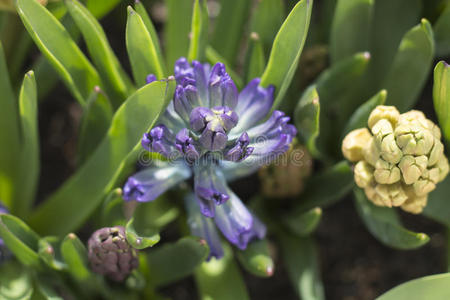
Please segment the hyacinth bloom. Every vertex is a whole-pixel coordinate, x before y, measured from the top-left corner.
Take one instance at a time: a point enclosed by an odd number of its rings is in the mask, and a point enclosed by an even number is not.
[[[124,201],[135,200],[141,202],[151,201],[176,184],[193,176],[194,180],[194,193],[186,198],[186,204],[192,233],[205,239],[210,246],[211,251],[210,256],[220,258],[223,254],[216,226],[229,241],[241,249],[245,249],[249,241],[256,238],[263,239],[266,231],[265,227],[246,207],[227,185],[227,181],[251,174],[280,155],[287,151],[296,133],[295,126],[288,124],[290,118],[280,111],[275,111],[267,118],[273,103],[274,87],[263,88],[259,85],[260,79],[253,79],[240,93],[221,62],[213,66],[195,61],[191,64],[183,57],[175,63],[174,73],[177,84],[173,98],[156,126],[142,137],[142,147],[151,152],[156,152],[166,157],[168,161],[160,161],[130,177],[124,187]],[[153,74],[147,77],[148,84],[156,79]]]

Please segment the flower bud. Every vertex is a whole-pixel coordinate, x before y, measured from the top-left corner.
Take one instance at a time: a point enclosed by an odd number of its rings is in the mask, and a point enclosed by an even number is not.
[[[393,127],[396,125],[399,118],[400,114],[396,108],[392,106],[382,106],[380,105],[375,108],[371,113],[368,120],[368,126],[370,129],[380,120],[384,119],[390,122]]]
[[[138,267],[138,263],[137,250],[131,247],[126,240],[125,229],[121,226],[115,226],[117,227],[103,228],[94,232],[88,242],[88,254],[90,263],[93,271],[106,276],[111,279],[119,282],[124,280],[132,271]]]
[[[356,162],[363,159],[363,149],[367,144],[372,137],[369,131],[365,128],[360,128],[362,129],[357,129],[352,131],[347,135],[343,141],[342,146],[342,150],[344,157],[353,162]]]

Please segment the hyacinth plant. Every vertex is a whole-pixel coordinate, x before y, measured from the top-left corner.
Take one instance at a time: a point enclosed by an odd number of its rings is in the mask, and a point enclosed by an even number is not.
[[[313,9],[313,1],[249,0],[164,0],[167,16],[156,14],[158,3],[133,1],[128,9],[117,0],[53,1],[18,0],[1,2],[0,8],[18,12],[2,14],[3,28],[18,34],[1,35],[5,53],[0,55],[0,83],[4,92],[0,114],[0,139],[3,146],[0,158],[0,199],[7,208],[0,211],[0,255],[7,253],[0,269],[0,298],[41,299],[160,299],[159,289],[193,274],[202,298],[223,299],[251,299],[236,261],[251,274],[265,278],[277,274],[275,262],[282,261],[296,294],[302,299],[324,299],[317,247],[312,235],[320,223],[323,209],[346,197],[353,190],[356,209],[370,233],[387,246],[399,249],[414,249],[429,242],[428,235],[404,229],[393,206],[400,206],[407,211],[424,214],[449,228],[448,179],[444,179],[446,156],[444,149],[430,150],[441,142],[437,130],[422,126],[413,138],[393,125],[395,143],[381,137],[370,113],[379,105],[395,106],[400,117],[416,103],[435,57],[450,55],[448,27],[450,4],[443,10],[438,4],[419,0],[351,0],[327,1]],[[49,196],[36,196],[40,166],[37,126],[37,96],[44,98],[61,79],[82,110],[78,135],[74,174]],[[115,7],[118,12],[128,11],[125,40],[132,80],[116,53],[98,20]],[[449,66],[441,61],[434,70],[434,104],[444,144],[449,142]],[[368,125],[373,130],[364,137],[379,142],[375,154],[380,162],[349,156],[355,149],[346,144],[354,131]],[[444,290],[423,285],[428,279],[444,287],[450,277],[446,274],[406,284],[381,297],[389,300],[425,291],[439,297]],[[229,188],[235,181],[257,173],[262,186],[251,198]],[[31,40],[41,52],[24,79],[16,103],[15,88],[21,84],[17,79],[29,62]],[[433,136],[423,154],[411,150],[425,131]],[[402,151],[393,163],[383,149],[396,144]],[[405,191],[402,204],[396,201],[400,189],[392,190],[393,185]],[[88,57],[77,45],[83,39]],[[323,17],[310,19],[313,11]],[[342,158],[358,163],[353,167]]]

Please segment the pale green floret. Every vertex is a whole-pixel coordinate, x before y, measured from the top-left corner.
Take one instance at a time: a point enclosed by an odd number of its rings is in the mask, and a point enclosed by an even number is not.
[[[354,172],[354,178],[356,183],[359,187],[364,188],[368,186],[373,183],[374,179],[374,170],[372,166],[365,161],[361,160],[355,165]]]
[[[397,164],[392,164],[382,159],[379,159],[376,164],[375,167],[374,175],[376,182],[380,183],[381,184],[392,184],[397,182],[400,181],[401,177],[400,169],[395,165]]]
[[[371,113],[368,120],[368,127],[371,129],[379,120],[384,119],[388,120],[394,128],[396,125],[400,115],[399,111],[394,107],[392,106],[377,106]]]

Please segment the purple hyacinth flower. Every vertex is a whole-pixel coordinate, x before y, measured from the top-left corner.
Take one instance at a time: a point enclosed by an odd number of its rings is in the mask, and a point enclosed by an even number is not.
[[[239,138],[231,149],[227,151],[224,158],[227,160],[235,162],[240,162],[244,160],[253,153],[254,149],[254,147],[248,147],[249,145],[250,140],[248,135],[245,131]]]
[[[157,80],[156,76],[154,74],[150,74],[148,75],[147,75],[146,79],[146,83],[148,84],[153,82]]]
[[[173,142],[175,138],[173,134],[166,126],[162,125],[158,125],[152,129],[147,133],[144,134],[141,143],[144,149],[150,152],[156,152],[166,157],[169,157],[173,150]]]
[[[177,133],[176,138],[176,146],[177,150],[181,152],[184,156],[187,162],[190,164],[194,163],[200,156],[199,152],[196,149],[193,138],[192,139],[189,135],[189,131],[186,127]]]

